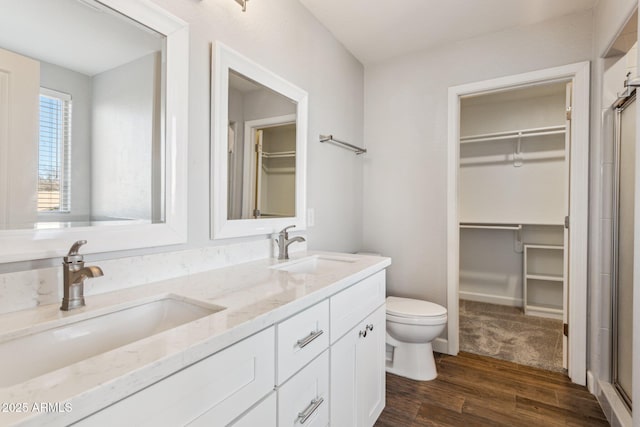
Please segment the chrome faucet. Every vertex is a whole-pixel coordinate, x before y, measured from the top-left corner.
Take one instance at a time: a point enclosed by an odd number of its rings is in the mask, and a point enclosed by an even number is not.
[[[62,301],[61,310],[66,311],[81,307],[85,305],[84,294],[84,279],[103,276],[102,268],[95,266],[84,266],[83,256],[78,254],[80,246],[86,244],[86,240],[75,241],[67,255],[63,259],[63,279],[64,295]]]
[[[279,251],[278,260],[284,260],[289,259],[288,248],[291,243],[298,242],[304,242],[306,238],[299,236],[289,239],[287,230],[296,226],[292,225],[287,227],[286,227],[280,231],[278,239],[275,239],[278,245]]]

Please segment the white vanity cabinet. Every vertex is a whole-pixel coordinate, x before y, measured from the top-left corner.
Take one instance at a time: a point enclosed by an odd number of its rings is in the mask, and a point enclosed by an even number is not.
[[[331,312],[332,342],[337,339],[331,346],[331,426],[371,427],[379,416],[385,406],[385,340],[386,313],[384,304],[385,298],[385,272],[381,271],[331,298]],[[340,335],[344,329],[346,334]]]
[[[78,426],[105,426],[124,425],[157,427],[186,425],[195,426],[219,426],[228,424],[238,417],[255,403],[273,390],[275,374],[275,340],[274,327],[270,327],[174,374],[78,422]],[[270,425],[265,421],[264,425]]]
[[[134,425],[139,426],[187,426],[280,427],[372,427],[385,405],[385,271],[382,270],[276,323],[270,327],[206,358],[78,422],[82,426]]]

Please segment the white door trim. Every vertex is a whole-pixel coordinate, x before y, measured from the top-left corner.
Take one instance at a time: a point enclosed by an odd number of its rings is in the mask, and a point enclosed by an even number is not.
[[[570,159],[570,213],[569,296],[569,365],[568,374],[572,381],[582,385],[586,385],[587,317],[588,188],[589,154],[589,93],[590,65],[588,61],[558,67],[456,86],[449,88],[448,112],[447,217],[447,245],[448,249],[447,274],[448,295],[447,300],[449,316],[448,327],[448,353],[455,356],[459,350],[459,304],[458,300],[459,282],[459,232],[458,189],[460,110],[460,98],[499,90],[564,80],[573,82],[574,92],[571,131],[573,140]]]

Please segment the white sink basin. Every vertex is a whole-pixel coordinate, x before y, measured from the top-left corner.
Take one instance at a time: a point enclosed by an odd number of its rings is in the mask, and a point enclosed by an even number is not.
[[[4,387],[14,385],[94,356],[207,316],[224,309],[223,307],[187,301],[180,297],[166,296],[163,298],[84,319],[6,341],[0,343],[0,387]]]
[[[341,257],[317,255],[303,258],[271,266],[270,268],[278,270],[286,271],[290,273],[311,274],[321,274],[329,272],[334,269],[356,261],[358,260],[355,258]]]

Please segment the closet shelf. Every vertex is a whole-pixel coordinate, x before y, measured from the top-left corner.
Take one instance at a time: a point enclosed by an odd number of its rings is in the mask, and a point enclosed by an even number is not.
[[[564,278],[560,275],[542,274],[526,274],[526,279],[541,280],[559,282],[563,282]]]
[[[540,305],[533,305],[529,304],[531,305],[526,306],[527,315],[532,315],[542,317],[548,317],[561,319],[562,317],[563,311],[562,307],[558,306],[554,306],[548,305],[550,306]],[[553,316],[545,316],[545,314],[551,315]]]
[[[262,153],[262,157],[265,158],[288,158],[295,157],[296,153],[295,151],[291,151],[273,152],[274,153],[263,151]]]
[[[508,140],[522,138],[540,136],[557,135],[566,133],[566,125],[560,125],[558,126],[543,127],[501,132],[464,136],[460,136],[460,143],[463,144],[504,140]]]

